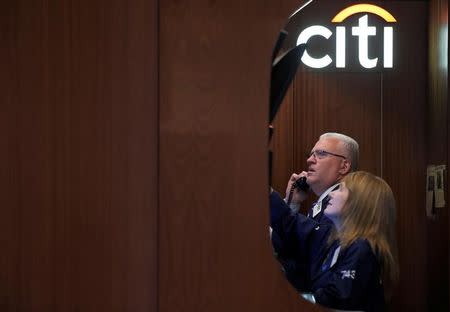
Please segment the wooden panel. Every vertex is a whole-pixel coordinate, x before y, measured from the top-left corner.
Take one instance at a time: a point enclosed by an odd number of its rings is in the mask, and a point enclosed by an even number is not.
[[[320,134],[327,132],[339,132],[347,134],[360,142],[361,153],[360,158],[360,169],[380,174],[381,170],[381,113],[382,107],[380,101],[380,73],[335,73],[329,72],[321,73],[306,71],[300,71],[295,82],[295,110],[296,119],[294,123],[294,139],[296,145],[295,167],[304,169],[306,165],[306,155],[314,145]]]
[[[0,225],[2,242],[0,301],[2,311],[156,311],[156,278],[157,136],[157,48],[156,1],[96,1],[83,4],[75,1],[9,1],[2,4],[1,33],[2,38],[1,61],[2,112],[1,117],[3,150],[0,157],[3,164],[1,186],[4,191]]]
[[[293,132],[294,122],[293,91],[291,86],[287,93],[285,98],[274,121],[274,134],[272,139],[273,161],[273,169],[272,184],[273,188],[282,194],[285,192],[287,182],[292,174],[295,170],[294,165],[294,146],[297,144],[294,141],[294,130]]]
[[[160,97],[160,210],[159,299],[160,311],[295,311],[312,305],[303,302],[283,278],[273,257],[268,235],[267,142],[268,92],[272,46],[285,18],[298,4],[295,0],[285,4],[277,1],[208,1],[198,0],[186,2],[173,1],[161,1],[160,12],[161,30]]]
[[[427,142],[427,164],[446,164],[448,169],[448,150],[449,146],[448,125],[448,52],[448,40],[446,32],[448,28],[448,1],[434,0],[429,3],[429,43],[428,47],[429,67],[429,86],[427,112],[426,138]],[[427,308],[431,311],[449,311],[449,305],[448,299],[449,293],[449,242],[448,235],[449,231],[448,194],[448,170],[447,172],[446,187],[447,191],[446,198],[447,206],[443,209],[437,209],[436,219],[427,221],[427,264],[428,272],[427,276],[428,292],[427,297],[428,301]]]
[[[427,16],[422,13],[427,11],[427,2],[407,2],[409,3],[393,2],[386,6],[398,20],[397,49],[399,53],[396,69],[383,75],[383,92],[384,114],[383,149],[384,177],[392,188],[396,198],[397,210],[397,227],[399,251],[400,275],[400,281],[392,310],[396,311],[401,309],[426,311],[427,290],[426,279],[427,272],[426,265],[426,228],[425,205],[425,173],[426,169],[425,158],[426,153],[425,128],[425,123],[427,96],[427,55],[426,34]]]
[[[405,81],[403,77],[393,75],[385,78],[385,83],[393,86],[385,89],[385,101],[396,105],[386,105],[385,118],[384,153],[385,165],[384,176],[392,188],[396,198],[397,210],[397,226],[399,253],[400,275],[400,283],[396,299],[397,308],[414,307],[422,307],[418,310],[424,310],[426,299],[424,295],[426,291],[425,281],[426,275],[426,229],[424,180],[425,160],[424,124],[423,119],[424,113],[424,107],[419,105],[418,100],[424,101],[425,91],[415,83],[411,85]],[[408,120],[417,120],[413,124]]]

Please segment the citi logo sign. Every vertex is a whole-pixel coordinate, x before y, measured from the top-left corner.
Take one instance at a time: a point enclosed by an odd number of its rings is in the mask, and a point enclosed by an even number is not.
[[[366,14],[358,19],[358,25],[351,28],[351,36],[357,37],[358,43],[358,58],[361,66],[368,69],[377,67],[378,61],[378,57],[369,58],[369,38],[380,35],[378,32],[382,32],[383,36],[383,68],[393,68],[393,26],[386,26],[380,31],[374,26],[369,26],[369,14]],[[350,16],[360,13],[370,13],[378,16],[383,19],[387,24],[395,23],[396,19],[387,11],[379,6],[368,4],[357,4],[341,10],[330,22],[336,23],[335,32],[336,45],[335,56],[335,68],[346,68],[346,42],[347,30],[345,26],[340,26],[342,22]],[[303,30],[299,35],[297,41],[297,45],[302,44],[307,44],[308,40],[315,36],[319,36],[328,40],[334,33],[328,28],[321,25],[313,25]],[[313,57],[305,50],[300,60],[306,65],[313,68],[324,68],[330,65],[333,61],[330,55],[326,54],[321,57]]]

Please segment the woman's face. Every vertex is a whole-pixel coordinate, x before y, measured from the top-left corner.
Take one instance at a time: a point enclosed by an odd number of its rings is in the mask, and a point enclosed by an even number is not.
[[[342,209],[348,198],[349,192],[349,191],[345,185],[344,181],[343,183],[340,184],[338,189],[334,191],[330,192],[329,196],[330,198],[329,202],[325,210],[324,209],[324,214],[332,218],[340,217],[342,213]]]

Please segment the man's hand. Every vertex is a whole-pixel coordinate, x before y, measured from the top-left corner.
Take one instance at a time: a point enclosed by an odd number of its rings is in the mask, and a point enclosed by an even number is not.
[[[299,174],[293,173],[288,182],[286,190],[286,198],[288,198],[293,184],[297,180],[302,177],[306,177],[308,172],[304,171]],[[294,189],[291,202],[293,204],[299,204],[305,200],[308,196],[308,194],[303,191],[296,189]]]

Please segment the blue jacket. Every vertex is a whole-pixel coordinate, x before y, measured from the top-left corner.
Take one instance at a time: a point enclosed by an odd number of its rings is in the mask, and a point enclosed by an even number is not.
[[[288,273],[287,278],[298,291],[312,293],[319,304],[336,309],[374,311],[385,311],[383,286],[380,281],[380,267],[377,257],[366,240],[362,239],[357,240],[336,255],[336,249],[340,247],[338,240],[328,245],[328,238],[332,229],[331,224],[321,224],[313,220],[291,210],[275,191],[270,196],[270,202],[271,226],[277,239],[273,246],[276,253]]]
[[[280,263],[283,271],[287,279],[298,291],[302,291],[302,280],[306,277],[304,273],[305,268],[297,268],[300,264],[291,257],[285,257],[277,253],[277,251],[281,250],[282,241],[279,236],[277,232],[272,232],[271,238],[273,247],[274,247],[275,256]],[[333,223],[324,213],[324,209],[325,210],[329,201],[329,197],[328,196],[323,199],[322,204],[322,209],[316,216],[312,217],[313,213],[312,207],[308,211],[308,218],[311,218],[318,223],[323,224],[327,224],[331,227],[335,227]],[[315,204],[313,202],[313,207]]]

